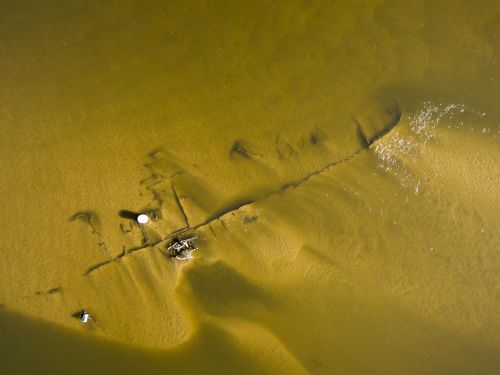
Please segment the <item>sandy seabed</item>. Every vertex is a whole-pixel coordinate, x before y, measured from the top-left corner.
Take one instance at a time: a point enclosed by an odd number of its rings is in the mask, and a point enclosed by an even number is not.
[[[82,2],[37,4],[7,1],[0,12],[0,130],[3,182],[0,186],[2,216],[0,274],[0,373],[5,374],[129,373],[158,374],[496,374],[500,368],[500,202],[500,112],[496,101],[500,93],[499,53],[500,7],[496,1],[432,1],[242,2],[119,2],[106,4]],[[194,260],[182,261],[166,257],[166,247],[175,236],[198,235]],[[152,219],[142,230],[130,217],[146,211]],[[84,325],[74,315],[85,308],[96,318]]]

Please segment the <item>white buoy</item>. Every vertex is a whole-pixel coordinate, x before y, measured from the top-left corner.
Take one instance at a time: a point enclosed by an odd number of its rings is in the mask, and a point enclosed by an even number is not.
[[[144,224],[148,223],[149,219],[149,217],[145,214],[139,214],[137,218],[137,222],[140,224]]]

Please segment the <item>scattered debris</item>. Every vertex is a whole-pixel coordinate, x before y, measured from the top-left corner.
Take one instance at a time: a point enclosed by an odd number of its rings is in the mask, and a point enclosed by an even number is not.
[[[37,291],[33,294],[37,296],[46,295],[51,295],[56,294],[62,292],[62,288],[60,287],[55,287],[57,288],[52,288],[46,291],[47,292]],[[26,298],[30,298],[31,297],[25,296]]]
[[[78,219],[82,220],[83,221],[89,225],[92,231],[92,233],[97,233],[97,230],[93,220],[95,214],[91,212],[85,211],[81,211],[83,212],[78,212],[73,215],[69,218],[69,221],[74,221]]]
[[[208,226],[211,232],[214,236],[215,237],[217,237],[217,235],[215,231],[211,225],[209,223]]]
[[[292,156],[296,155],[297,153],[293,147],[293,146],[289,145],[291,144],[287,142],[286,145],[288,152],[289,155]]]
[[[236,140],[233,144],[230,151],[230,156],[240,156],[247,159],[251,159],[253,158],[253,154],[249,151],[243,141],[239,140]]]
[[[144,212],[142,213],[147,215],[151,221],[157,221],[162,219],[163,218],[163,214],[161,208],[155,208],[157,209],[152,209]]]
[[[257,221],[258,217],[257,215],[252,215],[254,216],[244,216],[242,222],[243,220],[243,224],[248,224],[253,223]]]
[[[310,135],[309,139],[309,143],[312,145],[316,145],[319,141],[318,133],[317,135],[315,132],[311,132]]]
[[[92,319],[92,318],[89,313],[85,310],[81,315],[80,317],[80,321],[83,323],[86,323],[90,320],[88,319]]]
[[[185,238],[174,238],[167,246],[168,253],[171,258],[175,258],[179,260],[189,260],[193,258],[192,253],[199,249],[194,245],[193,241],[199,237],[197,235],[193,235],[193,236]]]
[[[95,212],[91,211],[82,211],[76,213],[69,218],[69,221],[81,220],[89,226],[93,235],[96,237],[98,247],[107,255],[109,255],[106,245],[103,239],[99,230],[98,231],[99,224],[99,220],[98,216]]]
[[[90,320],[92,320],[97,323],[94,316],[89,313],[86,309],[83,309],[83,310],[73,313],[72,316],[79,319],[81,323],[86,324],[90,322]]]
[[[181,202],[180,196],[178,195],[177,191],[174,186],[173,182],[171,182],[171,187],[174,198],[177,205],[182,215],[187,226],[188,227],[190,227],[189,220],[187,215]]]
[[[130,224],[131,223],[126,223],[128,224],[130,229],[127,229],[123,223],[120,223],[120,228],[123,234],[132,232],[132,228]]]

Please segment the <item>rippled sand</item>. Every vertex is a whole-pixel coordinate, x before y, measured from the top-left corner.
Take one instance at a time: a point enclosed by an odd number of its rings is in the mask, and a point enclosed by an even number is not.
[[[499,48],[500,7],[496,1],[400,2],[381,1],[361,2],[138,2],[124,1],[104,6],[100,3],[40,4],[9,2],[2,5],[0,28],[0,127],[3,182],[0,187],[3,220],[0,268],[0,372],[5,374],[58,373],[295,374],[493,374],[500,370],[500,199],[500,114],[497,103],[500,92]],[[199,235],[193,261],[179,261],[165,256],[165,247],[179,232]],[[142,229],[127,217],[138,212],[150,212],[153,220]],[[74,315],[85,308],[96,318],[85,326]]]

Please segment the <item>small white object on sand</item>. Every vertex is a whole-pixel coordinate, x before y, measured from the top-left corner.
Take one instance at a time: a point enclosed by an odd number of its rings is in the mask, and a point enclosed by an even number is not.
[[[137,222],[140,224],[144,224],[148,223],[149,219],[149,217],[145,214],[139,214],[137,218]]]
[[[88,313],[85,311],[81,314],[80,321],[83,323],[87,323],[90,317]]]

